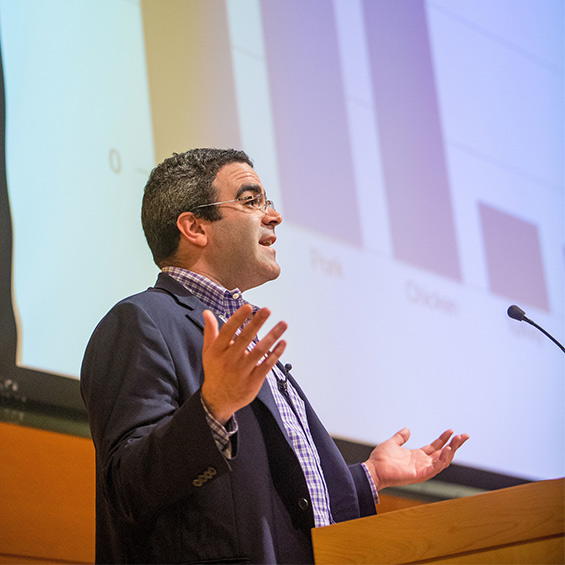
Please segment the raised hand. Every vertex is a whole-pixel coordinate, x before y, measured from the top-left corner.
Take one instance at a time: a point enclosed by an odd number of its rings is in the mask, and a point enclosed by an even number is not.
[[[204,311],[205,329],[204,327],[203,365],[205,378],[202,388],[202,397],[207,407],[217,420],[224,425],[235,412],[252,402],[258,393],[266,376],[281,356],[286,346],[286,342],[282,340],[278,341],[287,328],[287,324],[283,322],[277,323],[264,338],[257,342],[252,350],[247,349],[270,315],[270,311],[265,308],[259,310],[244,327],[240,334],[236,335],[237,330],[251,314],[253,309],[250,305],[244,305],[238,309],[219,330],[216,316],[209,310]]]

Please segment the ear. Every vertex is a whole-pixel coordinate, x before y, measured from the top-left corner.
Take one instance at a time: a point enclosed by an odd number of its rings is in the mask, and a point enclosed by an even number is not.
[[[208,237],[206,227],[207,222],[194,216],[193,212],[183,212],[177,219],[177,226],[181,234],[181,237],[185,239],[192,244],[203,248],[207,243]]]

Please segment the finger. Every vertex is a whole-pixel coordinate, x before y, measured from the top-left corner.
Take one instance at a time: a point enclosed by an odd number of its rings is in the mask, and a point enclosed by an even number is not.
[[[410,431],[408,428],[404,428],[400,430],[394,435],[389,439],[400,446],[404,445],[408,440],[410,437]]]
[[[271,371],[282,355],[286,347],[286,341],[282,340],[277,343],[273,349],[266,354],[259,364],[258,363],[252,373],[252,378],[259,380],[264,379],[267,374]]]
[[[227,348],[232,342],[238,329],[249,317],[252,313],[253,309],[251,305],[245,304],[236,310],[236,311],[222,326],[217,337],[218,347]]]
[[[261,307],[245,325],[235,339],[235,343],[238,345],[237,349],[242,350],[247,349],[249,345],[255,338],[262,327],[270,316],[271,313],[269,309]]]
[[[247,389],[249,391],[253,391],[253,398],[250,398],[246,403],[251,401],[256,396],[268,373],[271,371],[282,355],[286,347],[286,342],[282,340],[275,345],[272,351],[269,351],[267,355],[262,359],[260,363],[256,363],[253,367],[249,369],[245,378]]]
[[[451,463],[454,457],[455,453],[451,446],[447,446],[443,448],[439,456],[435,461],[434,465],[438,471],[447,468]]]
[[[447,443],[449,439],[453,433],[453,430],[447,430],[442,433],[440,437],[430,444],[425,446],[421,448],[425,454],[430,455],[437,451],[441,450]]]
[[[205,310],[203,313],[204,323],[204,337],[203,346],[205,349],[212,345],[216,339],[218,335],[218,322],[215,315],[209,310]]]
[[[446,467],[450,464],[454,457],[455,453],[469,438],[468,434],[461,434],[454,437],[448,446],[445,447],[441,452],[437,462],[444,467]]]
[[[262,358],[269,354],[271,349],[284,333],[289,326],[286,322],[281,321],[272,328],[265,337],[258,341],[248,355],[249,362],[260,363]]]
[[[454,436],[454,437],[450,443],[450,446],[453,451],[454,452],[458,450],[469,438],[469,434],[459,434],[461,435]]]

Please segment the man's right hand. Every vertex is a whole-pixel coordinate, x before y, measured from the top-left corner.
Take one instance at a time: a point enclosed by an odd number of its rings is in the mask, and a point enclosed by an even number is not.
[[[278,322],[264,338],[257,342],[251,351],[247,348],[271,314],[267,308],[260,309],[245,326],[239,335],[235,335],[238,329],[253,312],[251,305],[244,305],[238,309],[220,329],[215,315],[209,310],[204,311],[205,326],[204,330],[203,363],[205,379],[202,388],[202,398],[210,412],[220,423],[225,424],[235,412],[251,403],[257,395],[266,376],[280,358],[286,346],[286,342],[280,338],[287,328],[286,322]]]

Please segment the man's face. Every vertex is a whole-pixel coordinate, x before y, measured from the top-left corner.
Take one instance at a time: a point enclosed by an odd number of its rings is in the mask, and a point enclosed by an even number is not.
[[[281,215],[270,208],[266,213],[246,202],[235,202],[221,205],[223,219],[209,223],[209,262],[213,272],[208,274],[228,289],[238,288],[242,291],[258,286],[279,276],[280,268],[276,261],[276,251],[272,246],[276,240],[275,227],[283,221]],[[255,170],[245,163],[232,163],[220,168],[213,185],[217,188],[218,202],[260,195],[262,204],[266,198],[265,192]]]

